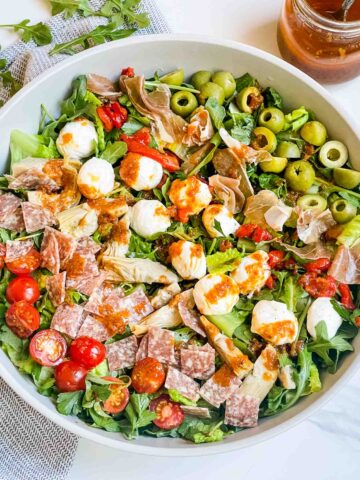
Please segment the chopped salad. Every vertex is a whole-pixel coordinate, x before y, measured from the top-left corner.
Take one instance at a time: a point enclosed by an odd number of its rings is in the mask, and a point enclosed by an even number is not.
[[[360,172],[353,170],[346,145],[338,139],[329,137],[326,126],[304,105],[289,111],[279,93],[272,86],[262,87],[249,72],[236,79],[229,71],[196,71],[186,83],[183,69],[148,79],[126,67],[116,82],[93,73],[75,78],[70,96],[61,103],[59,116],[54,117],[42,104],[38,134],[13,131],[10,139],[11,163],[9,173],[0,177],[0,284],[1,294],[0,345],[15,366],[33,379],[38,392],[51,398],[62,415],[75,415],[91,426],[122,434],[130,440],[139,435],[178,437],[197,443],[216,442],[239,430],[256,426],[259,419],[284,412],[306,396],[322,390],[322,372],[335,373],[344,354],[353,350],[351,343],[360,325],[360,187]]]

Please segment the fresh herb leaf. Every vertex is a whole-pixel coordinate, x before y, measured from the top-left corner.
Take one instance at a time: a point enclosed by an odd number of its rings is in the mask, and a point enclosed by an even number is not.
[[[180,436],[197,444],[214,442],[223,440],[225,433],[221,428],[223,421],[221,420],[203,420],[187,417],[177,430]]]
[[[276,194],[278,198],[282,198],[282,199],[286,198],[287,194],[287,187],[286,180],[278,175],[271,173],[263,173],[258,176],[258,182],[261,189],[271,190]]]
[[[215,97],[210,97],[205,104],[205,108],[209,113],[214,126],[218,131],[223,125],[223,121],[226,115],[226,112],[224,107],[218,103],[218,102]]]
[[[145,426],[149,425],[156,417],[155,412],[151,412],[147,409],[150,403],[150,397],[145,394],[137,394],[133,393],[130,398],[130,400],[125,410],[126,421],[121,421],[121,430],[127,438],[131,439],[136,437],[138,433],[138,429]]]
[[[29,25],[30,21],[29,19],[26,19],[21,22],[17,24],[8,24],[0,25],[0,28],[13,28],[15,31],[20,33],[20,37],[24,42],[28,42],[32,40],[39,46],[43,46],[49,44],[52,40],[52,36],[49,27],[42,22],[33,25]]]
[[[7,88],[7,86],[10,90],[10,95],[14,95],[21,87],[21,84],[15,79],[10,71],[6,71],[4,72],[0,72],[0,78],[4,87]],[[0,67],[0,69],[5,67],[6,65],[6,61],[4,61]]]
[[[241,77],[236,79],[236,91],[239,92],[245,88],[252,86],[258,86],[258,83],[256,79],[248,73],[247,73],[242,76]]]
[[[118,432],[121,430],[120,423],[111,417],[102,412],[101,413],[97,407],[97,411],[94,406],[88,410],[91,417],[94,422],[94,426],[101,428],[109,432]]]
[[[61,393],[57,396],[56,403],[56,407],[59,412],[64,415],[77,415],[82,409],[82,400],[84,393],[83,391],[76,391],[72,392]]]
[[[231,136],[242,143],[249,145],[251,141],[251,136],[252,132],[255,127],[255,119],[251,114],[245,113],[231,113],[231,119],[225,122],[225,126],[229,131]]]
[[[283,110],[284,107],[282,98],[278,92],[277,91],[277,90],[272,87],[267,87],[263,93],[265,106],[268,107],[275,107],[281,109],[279,110]]]
[[[91,8],[87,0],[50,0],[51,5],[52,9],[51,14],[55,15],[63,12],[65,20],[71,17],[77,12],[78,12],[85,16],[92,15],[95,13]]]
[[[108,161],[112,166],[115,163],[126,154],[127,150],[127,145],[126,143],[121,141],[116,141],[118,142],[110,143],[108,144],[105,149],[101,154],[101,158]]]
[[[116,26],[121,26],[125,24],[135,25],[140,28],[146,28],[150,22],[148,14],[145,12],[138,13],[137,10],[142,0],[107,0],[103,6],[100,11],[101,14],[111,19],[111,22],[115,22]]]

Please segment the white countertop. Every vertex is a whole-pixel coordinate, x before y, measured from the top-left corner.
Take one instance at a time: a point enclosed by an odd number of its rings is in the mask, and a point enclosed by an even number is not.
[[[217,480],[221,478],[265,478],[277,480],[301,480],[305,479],[338,480],[354,480],[360,476],[360,371],[344,389],[319,412],[293,429],[257,446],[220,456],[175,459],[134,455],[98,445],[89,441],[81,439],[69,480],[92,480],[118,478],[143,480],[196,479]],[[205,34],[227,38],[250,44],[278,55],[276,40],[276,24],[282,0],[203,0],[157,0],[173,32]],[[47,19],[50,14],[47,0],[2,0],[1,23],[9,23],[29,18],[32,22]],[[360,77],[352,81],[328,88],[355,118],[360,110]],[[15,34],[0,29],[0,44],[3,48],[18,38]]]

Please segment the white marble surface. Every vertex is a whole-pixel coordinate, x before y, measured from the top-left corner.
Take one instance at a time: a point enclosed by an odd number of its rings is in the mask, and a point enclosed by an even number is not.
[[[220,456],[178,459],[142,456],[127,454],[81,439],[69,480],[93,480],[115,478],[145,480],[167,480],[171,478],[191,480],[202,478],[208,480],[223,478],[244,478],[286,480],[320,479],[325,480],[354,480],[360,476],[360,371],[340,393],[315,415],[296,427],[258,446]],[[228,38],[253,45],[278,55],[276,43],[276,23],[282,0],[157,0],[173,31],[179,33],[199,33]],[[33,22],[49,18],[49,2],[45,0],[1,0],[1,23],[8,23],[30,18]],[[360,107],[360,78],[344,84],[328,87],[343,105],[357,117]],[[0,30],[0,43],[3,48],[16,39],[16,35]]]

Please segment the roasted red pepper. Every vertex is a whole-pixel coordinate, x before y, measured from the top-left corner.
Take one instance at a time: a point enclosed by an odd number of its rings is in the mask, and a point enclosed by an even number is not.
[[[275,288],[276,284],[276,280],[275,276],[272,275],[266,280],[265,285],[268,289],[273,290]]]
[[[341,296],[341,302],[345,308],[349,309],[350,310],[354,310],[355,308],[355,304],[353,303],[352,296],[350,288],[347,284],[339,283],[338,288],[339,292]]]
[[[272,236],[267,230],[257,226],[254,231],[251,238],[254,242],[258,243],[260,242],[272,240],[273,237]]]
[[[235,234],[238,238],[251,238],[251,237],[257,226],[253,224],[244,224],[239,227]]]
[[[126,136],[127,140],[132,140],[149,146],[149,145],[151,141],[151,137],[150,133],[148,129],[144,127],[137,131],[137,132],[130,136]]]
[[[277,268],[281,268],[285,255],[285,252],[280,250],[271,250],[268,255],[269,256],[268,261],[268,263],[271,269]]]
[[[122,68],[121,75],[129,77],[133,77],[135,76],[135,72],[133,67],[128,67],[123,69]]]
[[[305,270],[309,273],[319,273],[326,272],[329,268],[331,264],[330,260],[326,258],[320,258],[318,259],[310,262],[304,265]]]
[[[272,239],[272,235],[266,230],[254,224],[245,224],[241,226],[238,229],[235,234],[238,238],[249,238],[253,240],[254,242],[258,243],[264,241],[270,240]]]
[[[360,328],[360,316],[359,316],[355,318],[355,325]]]
[[[128,119],[128,113],[126,109],[117,102],[112,102],[97,108],[97,113],[103,124],[105,131],[109,132],[115,128],[119,130]]]
[[[300,284],[309,295],[315,298],[324,297],[334,297],[336,294],[336,282],[334,278],[328,275],[324,276],[319,276],[315,273],[306,273],[300,277],[299,282]]]

